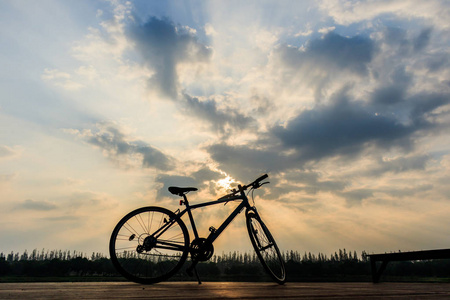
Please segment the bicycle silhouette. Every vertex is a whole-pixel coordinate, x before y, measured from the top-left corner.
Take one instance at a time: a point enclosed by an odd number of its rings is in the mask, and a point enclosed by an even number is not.
[[[179,205],[185,205],[185,209],[173,212],[165,208],[153,206],[139,208],[131,212],[121,219],[112,232],[109,247],[111,260],[116,269],[126,278],[137,283],[150,284],[166,280],[175,274],[184,265],[189,253],[192,263],[186,270],[191,277],[194,273],[200,285],[201,283],[196,268],[197,262],[210,260],[214,252],[213,243],[241,211],[245,208],[246,224],[251,242],[263,267],[275,282],[281,284],[285,283],[285,266],[279,249],[270,231],[261,219],[255,206],[251,206],[247,197],[250,192],[270,182],[261,182],[269,176],[265,174],[248,185],[239,186],[230,193],[214,201],[190,205],[185,194],[198,189],[191,187],[169,187],[169,191],[173,194],[183,197]],[[210,233],[207,238],[199,237],[193,216],[192,210],[207,206],[241,200],[241,202],[220,226],[219,228],[209,227]],[[191,242],[187,228],[181,217],[187,213],[195,239]],[[247,196],[244,192],[249,189]]]

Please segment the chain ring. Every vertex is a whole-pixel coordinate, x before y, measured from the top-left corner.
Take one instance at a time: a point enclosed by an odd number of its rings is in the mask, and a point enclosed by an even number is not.
[[[190,246],[190,250],[191,258],[194,260],[201,261],[205,261],[209,260],[212,256],[214,252],[214,248],[211,242],[204,238],[197,238],[192,241],[192,242]]]

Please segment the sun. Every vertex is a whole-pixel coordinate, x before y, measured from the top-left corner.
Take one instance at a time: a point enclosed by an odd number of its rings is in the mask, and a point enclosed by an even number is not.
[[[216,186],[220,189],[224,189],[224,190],[228,191],[232,189],[232,187],[231,185],[236,182],[232,177],[227,175],[225,178],[221,179],[216,182]]]

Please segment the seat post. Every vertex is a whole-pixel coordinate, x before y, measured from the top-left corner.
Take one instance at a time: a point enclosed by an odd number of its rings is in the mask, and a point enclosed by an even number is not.
[[[184,203],[186,207],[192,228],[195,238],[198,239],[199,237],[196,227],[195,223],[191,210],[189,203],[185,194],[183,194]]]
[[[183,200],[185,205],[187,206],[185,207],[189,207],[189,203],[187,197],[186,198],[186,194],[183,193],[182,196],[184,200]]]

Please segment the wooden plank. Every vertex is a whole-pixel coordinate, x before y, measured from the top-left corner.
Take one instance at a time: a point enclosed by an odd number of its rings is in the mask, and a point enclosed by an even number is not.
[[[450,298],[450,283],[439,284],[433,283],[386,283],[375,285],[368,283],[288,283],[282,286],[274,283],[218,282],[204,282],[201,286],[194,282],[171,282],[152,285],[143,285],[125,282],[118,283],[105,282],[97,283],[0,283],[0,299],[64,299],[68,300],[75,299],[164,299],[168,300],[181,299],[206,299],[210,300],[221,299],[344,299],[352,298],[365,299],[445,299]]]

